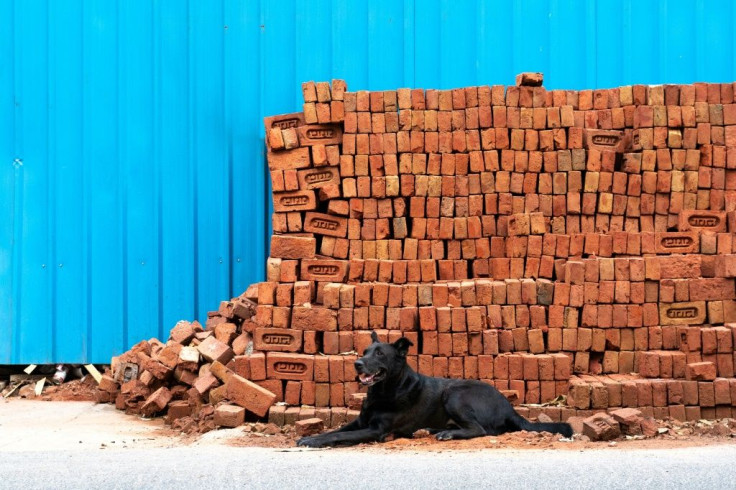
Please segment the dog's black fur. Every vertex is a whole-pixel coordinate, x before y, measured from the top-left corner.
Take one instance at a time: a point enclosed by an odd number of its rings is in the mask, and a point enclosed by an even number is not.
[[[545,431],[571,437],[573,431],[568,423],[532,423],[517,414],[506,398],[494,387],[479,381],[428,377],[417,373],[408,366],[406,360],[407,352],[412,343],[403,337],[392,344],[380,343],[374,331],[373,343],[355,363],[358,379],[363,384],[369,386],[367,396],[357,419],[337,430],[313,436],[302,438],[296,442],[300,446],[316,447],[353,445],[366,442],[382,441],[391,434],[397,437],[411,437],[414,432],[420,429],[427,429],[440,440],[466,439],[487,435],[495,435],[518,430]]]

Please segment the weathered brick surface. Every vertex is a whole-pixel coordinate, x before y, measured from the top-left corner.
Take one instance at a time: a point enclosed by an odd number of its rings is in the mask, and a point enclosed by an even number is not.
[[[691,363],[686,366],[686,380],[705,381],[711,381],[715,380],[717,373],[716,366],[711,362],[700,362],[696,363]]]
[[[170,332],[169,339],[175,342],[183,345],[189,342],[194,336],[196,332],[194,328],[190,322],[184,321],[179,321]]]
[[[294,425],[298,436],[302,437],[317,434],[324,430],[324,422],[321,418],[313,418],[305,419],[297,421]]]
[[[337,329],[337,317],[335,311],[321,307],[314,307],[294,306],[292,313],[292,328],[303,330],[320,331],[333,331]]]
[[[587,418],[583,422],[583,434],[589,437],[593,441],[605,441],[617,438],[621,435],[621,432],[619,424],[614,417],[604,413],[599,413]]]
[[[227,398],[234,403],[259,416],[263,417],[268,413],[268,409],[275,403],[277,397],[273,393],[242,377],[237,375],[233,375],[229,379],[226,385],[227,391]]]
[[[230,405],[221,405],[216,408],[214,414],[214,422],[216,426],[229,427],[237,427],[243,423],[245,418],[245,410],[243,407]]]
[[[227,343],[217,340],[214,336],[210,336],[197,346],[199,352],[203,357],[209,361],[218,361],[225,364],[231,360],[234,355],[233,351]]]
[[[309,258],[313,257],[316,252],[316,241],[313,236],[303,235],[273,235],[271,238],[271,255],[274,257],[281,257],[287,259],[296,259]]]
[[[150,416],[154,414],[165,410],[172,397],[172,395],[169,389],[165,387],[161,387],[149,396],[141,408],[141,412],[145,415]]]

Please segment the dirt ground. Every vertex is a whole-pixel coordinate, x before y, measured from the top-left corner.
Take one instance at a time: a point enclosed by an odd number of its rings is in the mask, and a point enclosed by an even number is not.
[[[377,448],[393,451],[469,451],[495,449],[550,449],[573,450],[603,449],[614,450],[618,448],[643,449],[693,447],[728,444],[736,444],[736,419],[724,419],[719,421],[699,421],[693,422],[657,421],[659,433],[653,437],[635,436],[623,436],[613,441],[601,442],[590,442],[587,437],[577,434],[570,440],[561,439],[559,435],[523,431],[497,436],[461,441],[438,441],[428,434],[420,432],[413,438],[389,440],[379,444],[364,444],[357,447],[362,450]],[[132,428],[142,424],[150,426],[152,438],[160,438],[162,445],[170,446],[174,440],[177,444],[186,445],[214,441],[239,447],[293,448],[298,438],[293,427],[280,428],[272,424],[260,423],[248,423],[236,429],[217,430],[204,434],[184,434],[163,424],[161,419],[149,420],[115,411],[112,406],[108,405],[118,427],[130,424]],[[73,380],[57,386],[46,386],[41,396],[35,397],[29,389],[23,390],[22,395],[8,398],[8,403],[25,398],[24,402],[32,399],[34,403],[55,402],[94,402],[96,398],[96,384],[89,376],[81,380]]]
[[[559,435],[521,431],[497,436],[455,441],[438,441],[430,434],[415,434],[415,438],[390,440],[383,443],[363,444],[357,447],[364,449],[379,447],[385,450],[437,451],[471,451],[484,449],[557,449],[568,450],[634,448],[645,449],[689,447],[729,444],[736,444],[736,420],[730,430],[712,429],[723,422],[710,424],[702,423],[676,429],[668,429],[668,432],[649,438],[641,436],[619,438],[613,441],[603,442],[590,442],[586,436],[577,435],[571,440],[561,439]],[[234,446],[276,447],[281,448],[293,447],[298,438],[291,428],[276,432],[278,428],[274,427],[267,429],[260,427],[253,428],[251,423],[251,428],[246,427],[241,438],[231,440],[230,444]],[[666,427],[668,423],[662,422],[662,426]]]

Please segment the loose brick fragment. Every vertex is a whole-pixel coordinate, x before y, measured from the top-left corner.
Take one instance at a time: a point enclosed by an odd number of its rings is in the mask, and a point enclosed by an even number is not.
[[[209,361],[218,361],[225,365],[233,358],[234,354],[231,348],[225,343],[218,340],[214,337],[210,336],[197,346],[198,351],[203,357]]]
[[[225,427],[237,427],[243,424],[245,417],[245,408],[239,406],[229,405],[220,405],[215,408],[214,417],[214,422],[216,426]]]
[[[183,345],[187,344],[194,336],[196,332],[194,328],[190,322],[184,321],[179,321],[171,331],[169,336],[169,340],[170,340]]]
[[[637,435],[642,433],[641,424],[643,420],[641,411],[633,408],[622,408],[610,412],[610,416],[614,418],[620,425],[622,433],[629,435]]]
[[[587,418],[583,420],[583,434],[589,437],[591,441],[606,441],[618,438],[621,434],[620,424],[611,416],[605,413],[599,413]]]
[[[146,416],[151,416],[166,409],[167,406],[172,397],[171,393],[167,387],[161,387],[149,396],[141,408],[141,413]]]
[[[234,403],[261,417],[265,416],[268,412],[268,409],[276,402],[276,395],[252,382],[238,375],[232,375],[226,384],[227,394],[227,398]]]
[[[316,418],[311,418],[297,421],[294,425],[297,435],[297,436],[301,437],[308,436],[320,433],[324,430],[324,422],[322,419],[314,417]]]
[[[524,86],[537,87],[542,85],[543,81],[543,73],[537,72],[525,72],[517,75],[516,78],[516,86]]]

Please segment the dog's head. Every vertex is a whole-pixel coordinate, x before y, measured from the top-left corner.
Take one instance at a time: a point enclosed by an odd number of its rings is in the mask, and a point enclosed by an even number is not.
[[[402,370],[406,364],[406,357],[409,347],[413,345],[408,339],[401,338],[393,343],[384,343],[380,342],[376,333],[372,332],[371,337],[373,342],[364,352],[363,357],[359,358],[355,363],[355,368],[358,375],[357,378],[360,383],[366,386],[371,386],[375,384],[398,375]]]

